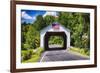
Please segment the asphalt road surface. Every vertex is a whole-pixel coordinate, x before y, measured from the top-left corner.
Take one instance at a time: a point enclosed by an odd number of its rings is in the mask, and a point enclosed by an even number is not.
[[[74,54],[70,52],[69,52],[66,50],[55,50],[51,51],[45,51],[42,55],[40,61],[40,62],[44,62],[57,61],[65,61],[78,60],[88,60],[89,58],[78,55],[77,56],[74,52]]]

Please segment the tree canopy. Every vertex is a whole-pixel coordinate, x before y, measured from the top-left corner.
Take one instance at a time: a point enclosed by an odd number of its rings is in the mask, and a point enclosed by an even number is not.
[[[76,47],[89,49],[90,47],[90,14],[88,13],[70,12],[58,12],[58,17],[56,17],[48,15],[44,17],[42,15],[38,15],[35,22],[33,23],[27,23],[25,22],[21,24],[21,41],[22,49],[35,49],[40,46],[40,30],[41,30],[47,26],[53,23],[53,22],[57,22],[69,29],[70,29],[71,33],[71,46],[75,46]]]

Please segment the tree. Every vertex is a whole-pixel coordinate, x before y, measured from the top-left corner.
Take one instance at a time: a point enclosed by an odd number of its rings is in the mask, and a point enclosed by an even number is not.
[[[55,17],[53,16],[48,15],[44,17],[45,22],[46,26],[53,23],[55,21]]]
[[[43,17],[40,15],[38,15],[35,22],[31,24],[26,23],[22,23],[22,28],[21,26],[22,34],[21,32],[22,37],[21,35],[22,48],[26,49],[27,48],[34,48],[34,49],[38,47],[39,47],[40,43],[40,34],[39,34],[42,29],[50,24],[51,24],[56,21],[58,22],[67,28],[70,29],[71,33],[71,45],[76,47],[83,48],[89,48],[90,42],[90,24],[89,26],[90,22],[90,14],[88,13],[70,12],[58,12],[58,17],[56,17],[48,15],[44,17]],[[56,43],[61,42],[63,41],[59,41],[58,38],[54,37],[56,38],[51,38],[54,40],[50,41],[50,43],[54,42],[53,43],[55,42]],[[56,42],[55,41],[56,39]]]
[[[42,29],[46,26],[45,21],[42,16],[43,15],[39,15],[38,14],[37,19],[34,23],[35,24],[33,24],[36,29],[36,30],[40,31]]]
[[[82,48],[86,48],[86,45],[89,46],[89,42],[90,44],[89,39],[90,41],[89,36],[89,32],[90,26],[89,28],[90,24],[89,26],[90,22],[89,17],[90,15],[87,13],[81,13],[75,12],[77,13],[73,12],[59,12],[59,16],[58,21],[59,22],[67,28],[70,29],[71,33],[71,45],[74,46]],[[84,39],[88,42],[86,42],[87,44],[84,45],[83,43],[84,43],[83,39],[85,38],[83,38],[84,34],[87,38],[88,36],[88,39]]]

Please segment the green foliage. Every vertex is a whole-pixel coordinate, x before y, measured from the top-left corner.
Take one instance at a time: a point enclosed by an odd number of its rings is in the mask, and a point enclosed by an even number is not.
[[[40,58],[42,53],[44,50],[44,49],[40,47],[38,48],[34,50],[35,49],[26,50],[22,50],[21,53],[22,63],[27,63],[34,62],[38,62]]]
[[[73,47],[75,48],[70,48],[70,50],[81,54],[87,56],[91,55],[90,54],[90,50],[85,48],[77,48]]]
[[[87,48],[89,47],[89,36],[88,38],[87,34],[84,34],[82,37],[82,47]]]
[[[32,55],[32,58],[29,59],[24,61],[23,63],[28,63],[35,62],[39,62],[37,61],[41,58],[37,55]]]
[[[90,35],[89,31],[90,29],[90,24],[89,26],[90,22],[90,18],[89,20],[90,16],[88,13],[80,13],[76,12],[78,13],[72,12],[68,13],[70,12],[59,12],[59,19],[58,17],[59,20],[58,21],[67,28],[69,28],[71,31],[71,45],[76,47],[83,48],[89,48],[90,42],[89,43],[90,39],[89,40]],[[84,39],[83,37],[84,35],[88,37]]]
[[[36,29],[38,31],[39,31],[45,27],[46,25],[44,18],[40,15],[38,17],[37,15],[37,20],[35,21],[33,25]]]
[[[31,25],[24,25],[26,26],[22,25],[22,49],[29,49],[34,48],[34,49],[38,47],[39,47],[40,43],[39,40],[40,42],[40,36],[38,31]]]
[[[60,36],[50,36],[49,41],[49,45],[54,44],[63,45],[64,41],[64,39]]]
[[[37,55],[41,55],[41,54],[44,50],[44,49],[40,47],[38,48],[37,49],[36,55],[37,53]]]
[[[23,50],[22,52],[21,50],[22,61],[25,60],[27,60],[31,58],[33,53],[33,51],[31,50]]]
[[[56,19],[52,16],[48,15],[44,17],[45,22],[46,26],[53,23],[55,20]]]
[[[22,23],[21,28],[21,46],[22,50],[25,50],[33,48],[36,49],[39,47],[40,47],[40,30],[41,30],[45,27],[51,24],[56,21],[57,22],[58,22],[67,28],[70,29],[71,33],[71,46],[74,46],[75,47],[89,49],[90,47],[90,14],[88,13],[71,12],[58,12],[58,17],[56,17],[48,15],[44,17],[40,15],[38,15],[35,22],[33,23],[29,23],[31,24],[25,23],[27,22]],[[50,38],[49,43],[50,44],[63,44],[63,39],[55,37],[51,37],[53,38]],[[89,54],[88,51],[87,54]]]
[[[30,45],[28,44],[23,44],[23,50],[26,50],[30,48]]]

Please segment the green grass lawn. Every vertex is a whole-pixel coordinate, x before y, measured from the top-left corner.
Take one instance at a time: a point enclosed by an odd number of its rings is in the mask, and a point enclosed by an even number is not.
[[[78,48],[72,47],[74,48],[70,48],[69,51],[72,52],[73,52],[79,55],[89,57],[90,55],[90,50],[83,48]]]
[[[21,51],[21,56],[23,59],[22,58],[22,63],[27,63],[38,62],[40,58],[42,53],[44,50],[44,49],[39,47],[39,49],[38,47],[35,51],[34,49],[24,50]]]

